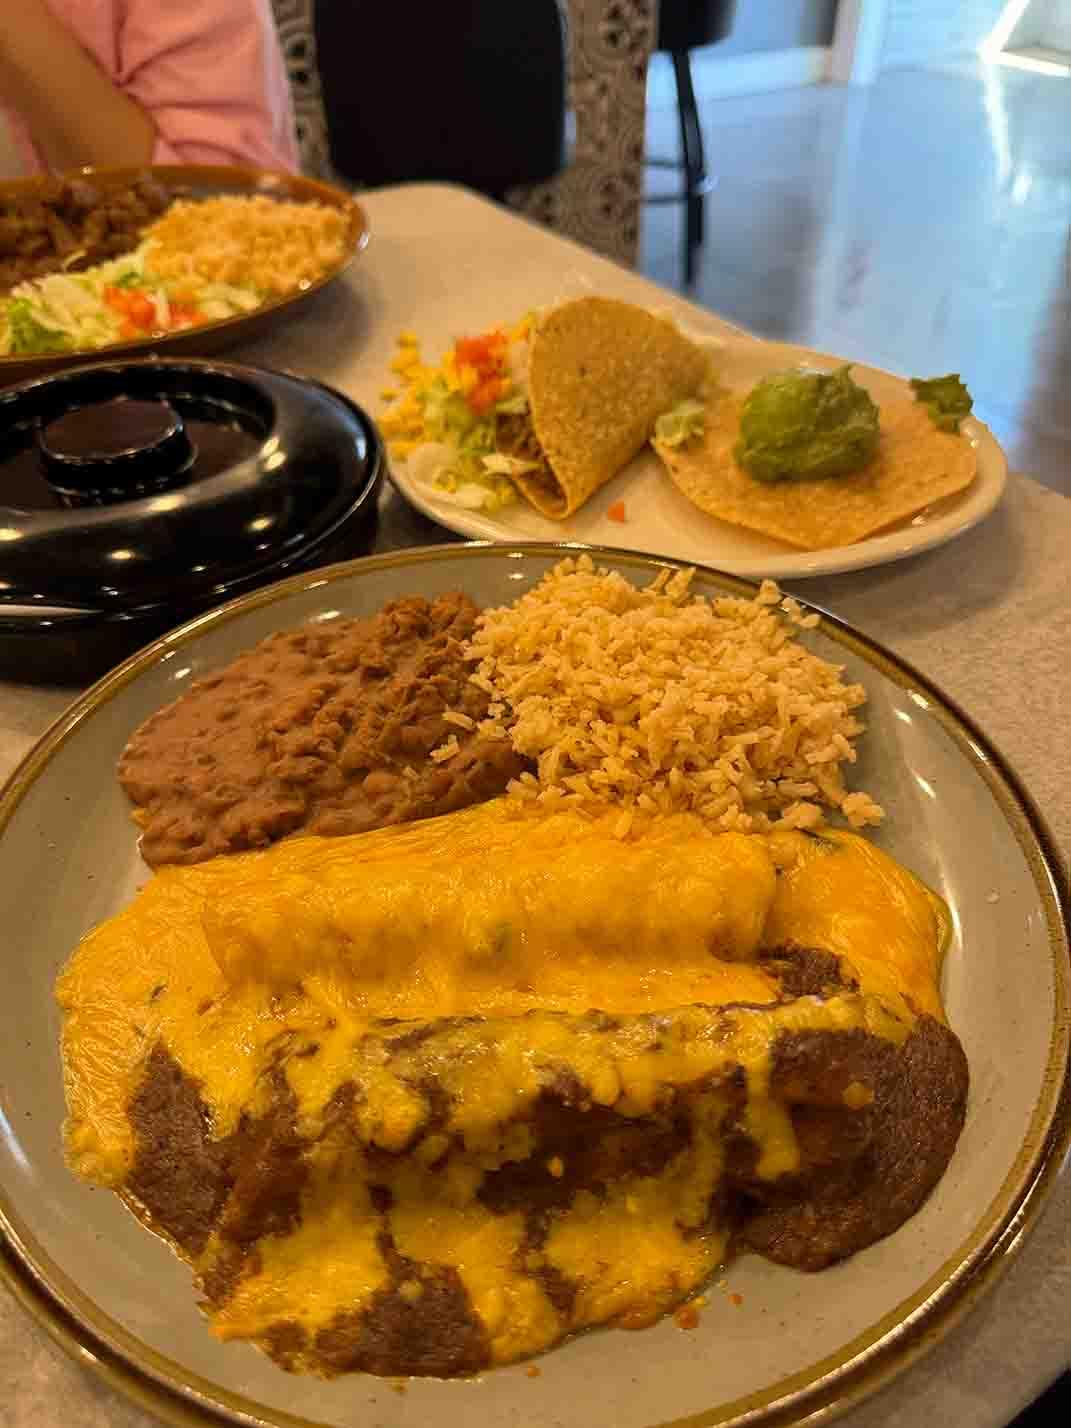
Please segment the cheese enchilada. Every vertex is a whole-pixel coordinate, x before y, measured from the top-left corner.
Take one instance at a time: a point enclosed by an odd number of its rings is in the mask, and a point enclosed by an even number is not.
[[[887,856],[851,833],[714,834],[688,815],[653,820],[618,839],[609,823],[566,812],[538,818],[496,802],[416,825],[337,839],[292,838],[269,850],[159,871],[130,907],[86,937],[58,981],[68,1098],[67,1155],[90,1181],[113,1188],[193,1265],[215,1333],[256,1341],[288,1369],[463,1374],[539,1352],[582,1327],[646,1324],[694,1293],[735,1248],[752,1248],[783,1264],[818,1270],[896,1228],[920,1205],[944,1170],[962,1124],[968,1081],[962,1049],[943,1019],[938,983],[949,923],[941,900]]]

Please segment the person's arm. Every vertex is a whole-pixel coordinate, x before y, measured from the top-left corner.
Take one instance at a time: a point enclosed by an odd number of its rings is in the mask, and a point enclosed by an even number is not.
[[[102,166],[139,165],[150,161],[156,141],[156,128],[146,109],[114,85],[68,29],[55,17],[42,0],[4,0],[0,14],[0,93],[26,120],[39,153],[52,169],[61,170],[87,164]]]
[[[289,86],[269,0],[125,0],[119,49],[121,82],[125,91],[151,114],[157,130],[155,163],[248,164],[271,169],[295,169],[298,159]]]

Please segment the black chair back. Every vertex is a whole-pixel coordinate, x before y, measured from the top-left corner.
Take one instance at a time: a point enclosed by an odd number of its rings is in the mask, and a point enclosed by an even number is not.
[[[566,95],[565,23],[557,0],[454,0],[434,5],[367,3],[362,0],[317,0],[315,10],[316,41],[332,165],[344,179],[369,187],[410,180],[455,181],[497,198],[511,186],[549,179],[563,167]]]

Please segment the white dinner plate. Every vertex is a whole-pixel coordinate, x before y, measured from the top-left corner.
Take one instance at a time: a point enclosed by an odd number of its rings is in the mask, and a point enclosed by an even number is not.
[[[891,562],[947,542],[969,530],[994,509],[1007,481],[1007,462],[1001,448],[985,424],[972,417],[962,424],[963,433],[977,451],[978,474],[966,491],[934,504],[899,526],[853,544],[812,552],[801,551],[780,541],[719,520],[699,510],[678,491],[649,447],[566,521],[550,521],[522,500],[494,514],[468,510],[442,497],[432,485],[414,480],[406,461],[390,461],[389,472],[399,491],[421,512],[448,529],[473,538],[500,541],[562,541],[604,544],[713,566],[745,577],[797,578],[832,574]],[[844,360],[803,347],[744,338],[704,339],[717,349],[718,374],[727,387],[747,390],[764,376],[799,365],[831,371]],[[851,375],[871,392],[877,402],[914,397],[905,380],[882,370],[853,362]],[[428,357],[449,348],[451,333],[420,333]],[[618,502],[624,502],[625,521],[613,520],[606,512]],[[692,336],[703,337],[702,331],[687,329]]]
[[[686,1332],[670,1316],[643,1332],[600,1329],[541,1356],[537,1378],[522,1364],[455,1381],[411,1380],[403,1396],[384,1380],[354,1374],[329,1382],[287,1374],[248,1344],[219,1342],[201,1317],[188,1270],[110,1194],[76,1180],[63,1161],[60,1131],[65,1113],[53,981],[82,933],[123,906],[149,873],[138,857],[135,826],[115,776],[116,759],[130,734],[150,713],[273,631],[375,611],[390,598],[462,589],[483,605],[509,602],[529,588],[563,555],[560,547],[444,546],[374,557],[294,577],[199,618],[134,657],[70,706],[0,792],[0,914],[3,990],[0,1000],[0,1276],[68,1351],[170,1422],[281,1428],[468,1428],[642,1428],[813,1422],[872,1393],[931,1346],[995,1283],[1034,1220],[1068,1148],[1069,949],[1058,864],[1039,816],[998,754],[934,686],[875,644],[828,616],[800,638],[866,686],[868,728],[851,778],[888,810],[875,840],[929,882],[949,902],[955,929],[943,986],[950,1022],[965,1046],[972,1078],[967,1123],[947,1172],[923,1208],[895,1234],[820,1275],[805,1275],[745,1254],[711,1284],[698,1327]],[[595,553],[636,583],[649,582],[660,563],[625,552]],[[701,570],[694,587],[701,593],[748,593],[739,580]]]

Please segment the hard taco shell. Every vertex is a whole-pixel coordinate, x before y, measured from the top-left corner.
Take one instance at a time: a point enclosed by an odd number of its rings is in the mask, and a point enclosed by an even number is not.
[[[612,299],[587,297],[561,304],[545,317],[531,340],[528,395],[533,428],[549,467],[536,475],[514,477],[526,498],[545,516],[564,520],[644,448],[658,415],[701,390],[709,367],[708,353],[684,336],[673,323],[636,306]]]

